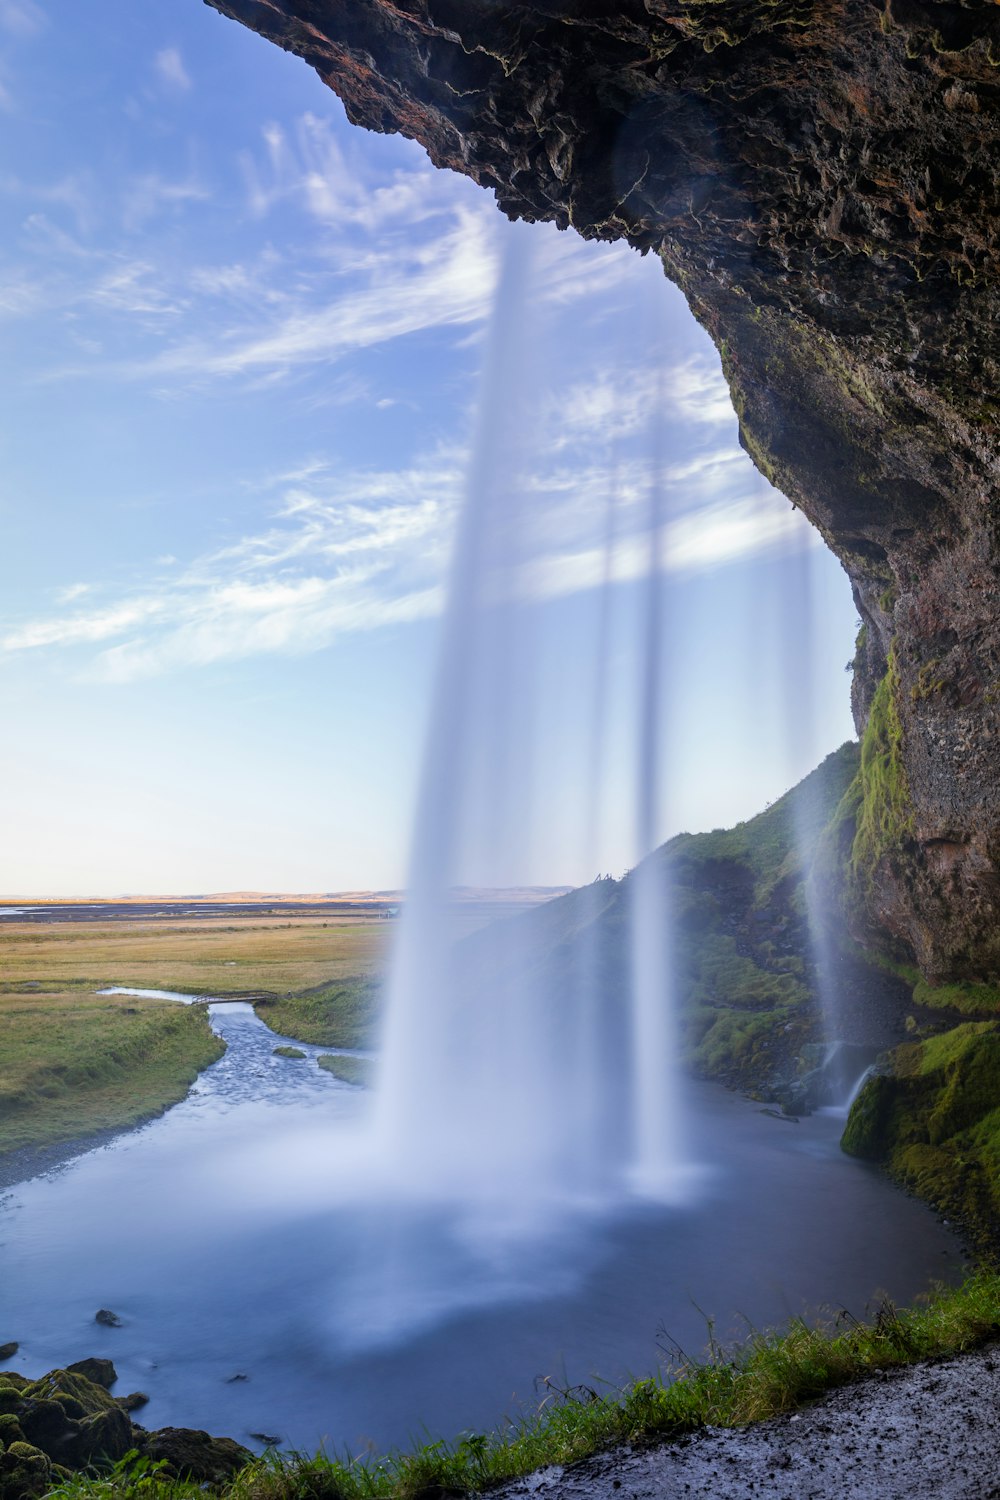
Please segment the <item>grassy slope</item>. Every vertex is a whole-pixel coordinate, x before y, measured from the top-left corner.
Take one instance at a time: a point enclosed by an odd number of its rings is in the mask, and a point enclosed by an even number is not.
[[[677,837],[664,848],[676,915],[680,982],[689,1060],[697,1072],[740,1086],[759,1088],[778,1073],[788,1073],[803,1047],[819,1035],[817,984],[812,961],[804,880],[820,835],[857,772],[858,746],[845,743],[804,780],[758,816],[731,829]]]

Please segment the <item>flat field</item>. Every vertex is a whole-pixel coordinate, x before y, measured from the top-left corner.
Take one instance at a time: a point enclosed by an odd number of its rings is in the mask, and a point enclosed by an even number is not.
[[[392,923],[378,918],[352,917],[336,919],[235,917],[191,922],[176,919],[100,924],[90,922],[37,925],[6,920],[0,934],[0,994],[30,984],[76,989],[124,985],[227,996],[264,993],[283,996],[349,977],[372,974],[383,964]]]
[[[0,1163],[12,1152],[73,1141],[105,1130],[125,1128],[183,1098],[198,1072],[222,1053],[202,1008],[125,996],[99,996],[95,991],[113,985],[225,996],[260,996],[260,1015],[278,1031],[322,1044],[356,1046],[368,1040],[378,1000],[378,975],[386,957],[392,923],[376,918],[240,918],[218,920],[29,924],[6,919],[0,933]]]

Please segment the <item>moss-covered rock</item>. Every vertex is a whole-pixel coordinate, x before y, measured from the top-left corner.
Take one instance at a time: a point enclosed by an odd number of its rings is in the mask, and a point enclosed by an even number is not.
[[[847,1153],[884,1164],[898,1180],[963,1224],[981,1247],[994,1250],[1000,1241],[1000,1021],[963,1022],[941,1034],[896,1048],[889,1061],[892,1072],[869,1080],[850,1113],[842,1144]]]
[[[18,1417],[27,1439],[56,1462],[72,1468],[83,1467],[97,1460],[118,1460],[133,1446],[133,1429],[127,1415],[105,1390],[82,1375],[56,1369],[22,1391]]]
[[[53,1466],[48,1456],[30,1443],[23,1441],[13,1441],[0,1455],[0,1495],[5,1500],[38,1500],[51,1486],[53,1478]]]
[[[168,1427],[150,1433],[145,1446],[147,1456],[155,1462],[162,1462],[165,1466],[165,1472],[175,1478],[192,1480],[198,1484],[218,1485],[226,1482],[253,1457],[251,1452],[230,1438],[216,1438],[201,1430]]]

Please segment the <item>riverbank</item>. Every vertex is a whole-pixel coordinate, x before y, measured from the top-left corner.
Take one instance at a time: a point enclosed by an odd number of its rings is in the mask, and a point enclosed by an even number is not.
[[[114,985],[224,997],[265,996],[260,1015],[280,1032],[284,1021],[305,1025],[284,1034],[332,1046],[361,1043],[372,973],[383,964],[391,923],[371,918],[242,916],[228,911],[193,922],[188,914],[152,920],[72,920],[60,910],[58,922],[6,917],[0,936],[2,967],[0,992],[0,1188],[40,1174],[154,1117],[184,1099],[199,1074],[222,1056],[223,1046],[209,1025],[206,1010],[141,996],[96,993]]]
[[[44,990],[40,987],[0,995],[0,1055],[4,1060],[0,1081],[0,1162],[6,1175],[11,1154],[34,1153],[88,1139],[107,1137],[159,1114],[184,1098],[199,1073],[222,1055],[224,1048],[201,1010],[125,996],[94,995],[80,990]]]
[[[949,1500],[984,1500],[997,1495],[994,1425],[1000,1378],[996,1339],[1000,1324],[1000,1278],[982,1271],[956,1290],[939,1293],[925,1306],[902,1313],[884,1304],[870,1323],[826,1332],[795,1323],[785,1333],[754,1335],[732,1359],[677,1368],[673,1381],[642,1381],[614,1399],[600,1399],[584,1388],[549,1395],[538,1416],[495,1433],[471,1433],[452,1446],[436,1442],[411,1452],[353,1461],[280,1456],[272,1452],[250,1462],[215,1492],[234,1500],[290,1500],[303,1494],[336,1496],[338,1500],[418,1500],[418,1496],[491,1493],[500,1500],[542,1495],[547,1500],[657,1500],[670,1496],[711,1495],[714,1500],[747,1500],[751,1496],[840,1500],[843,1495],[891,1500],[927,1493]],[[120,1469],[109,1483],[77,1476],[62,1492],[83,1500],[138,1492],[144,1478]],[[163,1476],[156,1489],[158,1500],[186,1500],[202,1491]]]

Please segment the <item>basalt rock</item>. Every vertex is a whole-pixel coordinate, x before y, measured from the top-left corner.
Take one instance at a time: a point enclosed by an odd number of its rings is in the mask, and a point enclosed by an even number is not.
[[[996,608],[1000,384],[997,199],[1000,188],[1000,10],[993,0],[539,0],[206,0],[306,60],[341,97],[354,123],[419,139],[434,160],[492,189],[507,215],[571,226],[587,238],[620,239],[657,254],[720,349],[747,450],[760,468],[817,526],[851,577],[865,629],[856,660],[854,706],[860,730],[892,661],[898,761],[911,812],[895,851],[866,872],[864,895],[870,920],[916,954],[929,977],[1000,973],[1000,779],[997,768],[1000,632]]]

